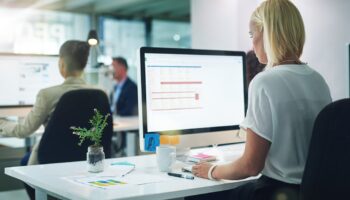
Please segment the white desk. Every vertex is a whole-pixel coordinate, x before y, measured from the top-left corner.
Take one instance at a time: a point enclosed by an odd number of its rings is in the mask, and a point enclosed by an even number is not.
[[[113,116],[113,131],[117,133],[123,132],[127,132],[131,134],[125,134],[126,140],[126,147],[125,152],[127,156],[132,156],[137,155],[136,147],[137,148],[139,147],[135,144],[137,144],[137,140],[139,125],[139,120],[138,116],[123,117],[117,116]]]
[[[139,128],[139,121],[138,116],[123,117],[119,116],[113,116],[113,131],[119,132],[120,131],[129,131],[138,130]],[[43,131],[44,133],[44,128],[43,126],[39,126],[41,127],[36,131],[34,135],[42,135]]]
[[[40,125],[40,128],[33,134],[30,137],[23,139],[7,138],[0,136],[0,145],[8,146],[14,148],[24,147],[28,146],[32,146],[35,142],[35,138],[37,137],[41,137],[44,131],[44,127]],[[139,125],[138,116],[126,117],[114,116],[113,119],[113,131],[115,132],[130,131],[134,131],[139,129]],[[131,136],[127,136],[128,145],[132,143],[134,147],[136,143],[136,139],[135,135],[129,135]]]
[[[138,130],[139,128],[139,121],[138,116],[122,117],[118,116],[114,116],[113,119],[113,130],[117,132],[120,131],[131,131]]]
[[[78,200],[87,199],[137,199],[148,200],[167,199],[183,197],[187,196],[221,191],[234,188],[250,180],[248,179],[237,181],[211,181],[206,179],[196,178],[192,180],[167,176],[165,173],[158,172],[155,155],[148,155],[146,156],[131,157],[112,159],[107,159],[106,163],[118,161],[127,161],[136,164],[136,169],[133,173],[145,173],[165,177],[166,181],[141,185],[126,185],[114,190],[106,190],[76,183],[74,183],[61,178],[80,174],[86,172],[86,162],[80,162],[62,163],[54,164],[5,168],[5,174],[29,183],[36,189],[36,195],[38,200],[47,198],[47,194],[64,199],[74,199]],[[243,144],[237,145],[223,147],[225,154],[231,150],[236,157],[243,152]],[[175,171],[179,171],[182,163],[178,162],[175,167]]]
[[[123,117],[117,116],[113,116],[113,130],[116,131],[129,131],[138,130],[139,128],[139,121],[138,116]],[[44,126],[40,126],[39,129],[36,130],[34,134],[30,135],[33,136],[41,136],[43,133],[45,129],[44,130]],[[3,137],[1,136],[0,136],[1,139]]]

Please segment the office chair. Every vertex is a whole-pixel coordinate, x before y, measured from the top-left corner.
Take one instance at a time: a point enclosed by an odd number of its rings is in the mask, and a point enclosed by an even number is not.
[[[38,152],[38,159],[40,164],[65,162],[86,160],[86,155],[89,145],[93,144],[87,140],[80,146],[78,145],[79,141],[79,137],[73,134],[70,126],[91,128],[89,121],[94,114],[93,108],[97,108],[103,116],[110,112],[110,108],[107,95],[103,91],[95,89],[83,89],[81,90],[75,90],[65,93],[60,99],[48,123],[40,142]],[[111,158],[111,143],[113,131],[113,125],[112,114],[107,120],[108,124],[105,128],[102,138],[102,145],[103,145],[106,158]]]
[[[301,186],[300,194],[302,200],[320,200],[343,199],[350,199],[350,99],[344,99],[332,103],[325,107],[319,114],[315,122],[307,160]]]

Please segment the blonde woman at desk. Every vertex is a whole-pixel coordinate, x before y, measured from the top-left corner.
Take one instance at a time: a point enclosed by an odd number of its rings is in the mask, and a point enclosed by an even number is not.
[[[89,46],[86,42],[71,40],[66,42],[60,47],[59,54],[59,69],[60,73],[65,80],[63,84],[43,89],[37,94],[36,101],[31,111],[22,122],[15,123],[1,119],[0,122],[0,135],[7,137],[15,137],[24,138],[29,136],[32,134],[42,125],[46,126],[53,112],[60,97],[65,93],[72,90],[86,88],[91,88],[91,86],[87,85],[81,76],[86,65],[89,54]],[[28,165],[38,164],[37,153],[39,143],[36,143],[33,148],[29,158]]]
[[[301,16],[295,5],[288,0],[266,0],[252,14],[250,24],[250,33],[253,43],[254,50],[260,62],[267,65],[266,70],[258,74],[252,81],[249,87],[248,97],[248,108],[246,117],[240,126],[247,131],[247,136],[244,153],[240,158],[231,163],[223,165],[215,165],[208,163],[201,163],[193,166],[193,174],[199,177],[213,179],[228,179],[237,180],[260,174],[263,175],[255,181],[251,182],[232,190],[200,196],[188,197],[188,199],[242,199],[246,200],[253,199],[275,199],[276,191],[288,196],[288,199],[297,199],[308,151],[314,120],[321,109],[331,102],[331,98],[329,88],[321,75],[300,60],[303,49],[305,38],[304,24]]]

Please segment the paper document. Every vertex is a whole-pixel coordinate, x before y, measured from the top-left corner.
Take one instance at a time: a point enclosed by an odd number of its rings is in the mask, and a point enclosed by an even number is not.
[[[116,162],[106,167],[105,171],[97,174],[93,173],[85,172],[73,176],[63,177],[62,178],[69,181],[80,184],[106,189],[112,189],[117,188],[128,185],[139,185],[151,183],[161,182],[167,179],[166,177],[158,175],[148,174],[142,171],[138,171],[135,165],[127,162]]]
[[[136,173],[134,174],[129,174],[129,175],[125,177],[111,176],[78,176],[64,177],[62,178],[75,183],[76,183],[95,187],[105,189],[112,189],[117,188],[128,185],[139,185],[151,183],[161,182],[167,179],[164,179],[166,178],[156,175],[151,175],[143,173]]]

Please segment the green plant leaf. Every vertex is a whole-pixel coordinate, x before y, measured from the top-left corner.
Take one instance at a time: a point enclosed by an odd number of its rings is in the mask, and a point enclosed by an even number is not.
[[[110,114],[108,114],[104,116],[96,109],[94,109],[94,113],[93,117],[89,120],[89,124],[91,124],[91,128],[90,129],[77,127],[72,127],[69,129],[73,130],[73,134],[78,135],[80,140],[78,144],[79,145],[80,145],[86,140],[84,139],[88,139],[93,142],[95,146],[100,146],[101,144],[102,136],[104,128],[108,125],[107,120]]]

